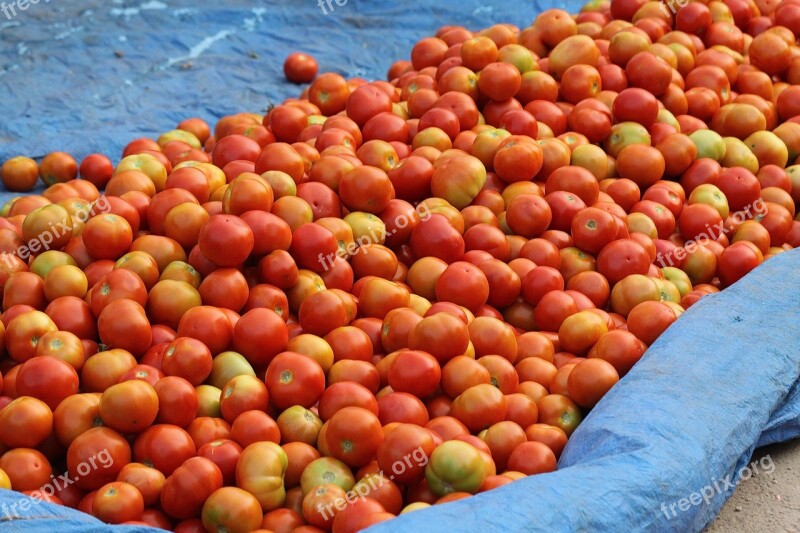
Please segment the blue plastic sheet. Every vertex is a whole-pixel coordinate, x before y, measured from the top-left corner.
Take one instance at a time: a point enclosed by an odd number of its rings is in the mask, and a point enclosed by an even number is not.
[[[117,533],[155,533],[163,530],[146,527],[130,526],[116,526],[112,527],[87,514],[81,513],[66,507],[48,503],[44,503],[39,500],[24,497],[20,497],[19,493],[0,489],[0,531],[7,533],[25,533],[54,532],[107,533],[110,529]]]
[[[184,0],[104,1],[40,0],[9,19],[0,9],[0,161],[16,155],[41,156],[58,149],[80,158],[93,152],[103,152],[117,162],[124,146],[138,136],[154,137],[175,127],[183,119],[195,115],[213,123],[223,115],[244,111],[264,112],[269,105],[298,95],[302,88],[286,81],[281,70],[286,55],[297,50],[315,55],[321,70],[374,79],[385,79],[387,69],[394,60],[408,57],[415,41],[434,32],[442,24],[460,24],[477,29],[501,22],[513,22],[522,27],[531,23],[539,11],[553,6],[579,8],[578,2],[515,1],[485,2],[474,0],[451,2],[431,0],[392,2],[369,0],[341,0],[335,1],[297,0],[201,2]]]
[[[212,122],[226,114],[242,111],[261,112],[270,104],[297,94],[301,88],[284,81],[281,68],[284,57],[297,49],[314,54],[322,71],[331,70],[350,76],[382,79],[392,60],[408,57],[413,43],[445,23],[477,28],[504,21],[526,26],[543,9],[559,6],[576,12],[579,2],[483,2],[478,0],[391,2],[359,0],[334,1],[323,10],[315,0],[210,3],[166,0],[123,2],[40,0],[8,17],[0,3],[0,161],[15,155],[41,156],[53,150],[66,150],[78,158],[99,150],[117,161],[124,145],[137,136],[154,137],[192,115]],[[378,527],[374,531],[666,531],[700,531],[715,515],[734,489],[723,481],[745,466],[754,447],[800,436],[800,354],[796,348],[800,333],[800,289],[794,280],[800,264],[800,252],[790,252],[773,259],[727,291],[704,299],[663,335],[630,374],[604,398],[572,436],[556,473],[530,477],[474,498],[406,515]],[[105,531],[109,528],[86,515],[45,503],[4,513],[20,496],[0,489],[0,531]],[[682,510],[677,503],[707,488],[707,498]]]

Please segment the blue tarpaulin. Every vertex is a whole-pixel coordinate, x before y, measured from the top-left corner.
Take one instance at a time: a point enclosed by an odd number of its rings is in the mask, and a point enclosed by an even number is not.
[[[53,150],[66,150],[79,159],[92,152],[104,152],[117,162],[125,144],[140,135],[154,138],[191,115],[213,122],[225,114],[243,111],[263,112],[269,105],[298,94],[301,88],[285,82],[282,73],[283,58],[300,49],[318,58],[321,71],[332,70],[348,76],[383,79],[392,60],[408,57],[414,42],[444,24],[459,24],[475,29],[504,21],[526,26],[543,9],[559,6],[576,12],[579,3],[463,0],[459,2],[336,0],[321,6],[314,0],[255,2],[124,1],[6,0],[0,7],[0,161],[16,155],[42,156]],[[719,511],[756,446],[791,439],[800,435],[800,350],[800,286],[794,281],[800,265],[800,252],[789,252],[769,261],[729,290],[703,299],[653,345],[642,361],[604,398],[572,436],[555,473],[534,476],[469,499],[409,514],[373,529],[377,531],[660,531],[700,531]],[[87,515],[40,502],[22,511],[18,494],[0,490],[0,530],[5,531],[104,531],[108,528]]]

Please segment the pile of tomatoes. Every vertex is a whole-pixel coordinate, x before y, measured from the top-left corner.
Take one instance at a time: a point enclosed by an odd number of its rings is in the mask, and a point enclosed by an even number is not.
[[[593,0],[576,16],[551,8],[524,29],[503,23],[475,32],[449,25],[414,45],[410,60],[393,63],[386,82],[346,78],[334,73],[317,74],[313,57],[294,54],[285,69],[292,80],[315,78],[299,98],[287,100],[267,113],[226,115],[213,127],[194,117],[156,139],[140,138],[127,145],[117,166],[100,153],[78,162],[59,151],[38,162],[19,156],[2,164],[2,179],[9,190],[27,191],[41,178],[49,187],[40,195],[19,196],[2,207],[0,222],[0,284],[3,290],[0,336],[0,486],[78,509],[111,523],[145,524],[178,531],[353,532],[406,512],[470,496],[530,475],[553,471],[568,439],[586,413],[635,365],[650,345],[697,300],[735,282],[766,259],[800,244],[795,204],[800,198],[800,0],[731,0],[672,4],[641,0]]]

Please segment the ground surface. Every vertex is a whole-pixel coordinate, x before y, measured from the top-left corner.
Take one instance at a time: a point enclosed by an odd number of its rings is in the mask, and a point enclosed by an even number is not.
[[[775,470],[771,473],[763,472],[740,484],[715,521],[706,529],[705,533],[751,532],[756,533],[800,533],[800,440],[787,442],[756,449],[751,462],[764,459],[764,464],[769,466],[770,458]]]

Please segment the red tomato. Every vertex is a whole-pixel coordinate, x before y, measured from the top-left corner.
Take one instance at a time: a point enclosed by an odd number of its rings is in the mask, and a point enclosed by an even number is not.
[[[160,495],[161,508],[171,517],[181,519],[189,518],[198,515],[206,500],[213,492],[222,487],[223,483],[222,473],[217,465],[209,459],[201,456],[190,458],[167,477]]]
[[[92,511],[95,517],[107,523],[116,524],[140,519],[144,510],[144,502],[141,492],[133,485],[126,482],[116,481],[106,484],[98,489],[92,501]]]
[[[375,414],[360,407],[345,407],[334,414],[329,421],[326,436],[332,456],[352,467],[363,466],[373,459],[383,438],[381,423]]]
[[[170,475],[188,459],[194,456],[196,452],[196,447],[189,433],[181,428],[168,424],[157,424],[148,428],[137,437],[134,443],[133,451],[136,461],[151,465],[166,475]]]
[[[202,227],[198,236],[198,243],[202,254],[216,265],[222,267],[234,267],[243,264],[254,248],[255,240],[253,231],[247,223],[237,216],[225,214],[211,216]]]
[[[270,400],[278,409],[283,410],[294,405],[300,405],[304,407],[311,407],[318,402],[325,388],[325,375],[320,365],[310,357],[294,352],[282,352],[274,357],[268,366],[265,378]]]
[[[37,398],[45,402],[51,410],[55,410],[64,399],[78,392],[79,378],[74,368],[65,362],[54,357],[34,357],[21,365],[18,370],[15,383],[16,391],[19,396],[29,396]]]
[[[140,304],[132,300],[122,299],[109,303],[98,316],[98,330],[100,338],[104,344],[117,348],[124,349],[137,356],[143,354],[152,343],[152,330],[144,309]]]
[[[283,66],[285,76],[291,83],[310,83],[315,77],[318,70],[318,65],[316,60],[310,55],[298,52],[288,55]]]

